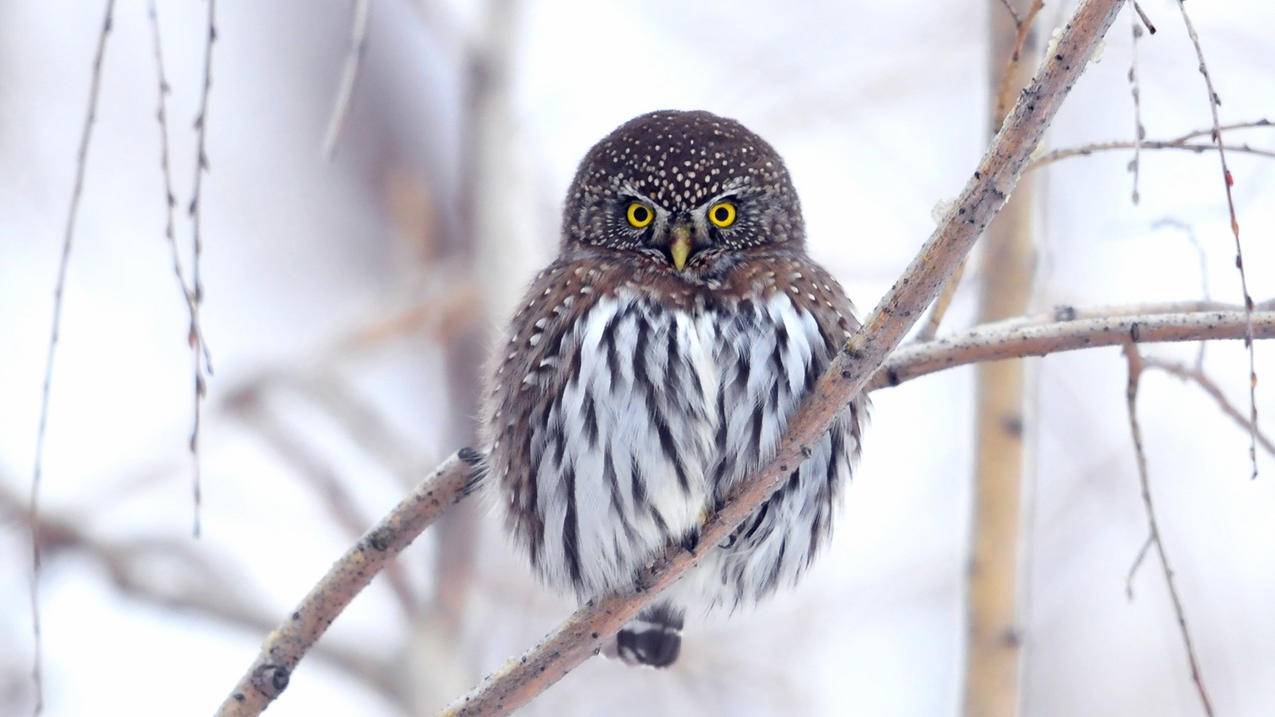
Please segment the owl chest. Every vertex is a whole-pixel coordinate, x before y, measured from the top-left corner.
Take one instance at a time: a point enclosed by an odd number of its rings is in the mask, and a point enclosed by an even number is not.
[[[620,296],[600,299],[562,338],[556,362],[557,380],[540,385],[550,409],[532,430],[532,451],[538,511],[543,518],[545,546],[563,546],[561,551],[546,549],[544,566],[586,592],[620,583],[651,552],[695,528],[718,494],[772,453],[787,416],[812,378],[817,346],[823,345],[814,322],[781,294],[773,298],[695,310],[674,310],[640,298]]]

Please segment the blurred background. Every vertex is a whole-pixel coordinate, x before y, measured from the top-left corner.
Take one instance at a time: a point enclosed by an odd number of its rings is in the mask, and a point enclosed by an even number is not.
[[[154,52],[145,2],[116,2],[66,291],[44,460],[42,607],[46,715],[211,713],[253,658],[263,637],[347,546],[439,460],[471,440],[479,366],[523,286],[556,250],[560,200],[582,153],[618,123],[653,108],[702,108],[742,120],[784,154],[804,203],[812,252],[867,313],[935,227],[934,208],[960,190],[991,135],[998,0],[774,3],[398,0],[370,1],[365,49],[332,160],[322,147],[352,39],[352,3],[218,1],[202,197],[204,331],[215,367],[202,417],[203,537],[191,538],[192,364],[186,310],[168,251]],[[800,714],[953,715],[961,712],[975,448],[975,372],[964,367],[873,394],[875,413],[833,544],[802,585],[756,610],[689,626],[680,663],[664,673],[592,659],[525,709],[526,714]],[[1126,574],[1147,533],[1125,414],[1125,363],[1115,348],[1028,361],[1018,610],[1022,712],[1036,716],[1200,713],[1160,566],[1149,560],[1126,595]],[[0,1],[0,638],[0,714],[28,714],[33,703],[27,500],[59,255],[104,3],[80,0]],[[300,668],[270,714],[430,715],[565,618],[573,603],[537,585],[482,506],[469,500],[416,543],[349,608]],[[1260,478],[1249,481],[1248,439],[1197,386],[1151,372],[1139,397],[1153,491],[1205,678],[1219,715],[1275,714],[1275,461],[1259,448]],[[1127,150],[1065,160],[1033,173],[1034,280],[1026,309],[1241,297],[1216,154],[1144,150],[1135,205]],[[1261,0],[1190,4],[1228,124],[1275,117],[1275,5]],[[206,2],[159,2],[178,242],[186,256],[207,20]],[[1207,95],[1175,1],[1142,3],[1161,32],[1137,42],[1142,118],[1149,139],[1168,139],[1210,126]],[[1045,139],[1049,149],[1133,137],[1131,11],[1127,8]],[[1252,294],[1260,301],[1275,295],[1275,159],[1235,153],[1230,160]],[[1246,356],[1239,341],[1209,345],[1204,366],[1236,404],[1247,408]],[[979,285],[1006,267],[973,261],[940,334],[970,327],[979,317]],[[1041,10],[1029,70],[1075,4],[1061,0]],[[1275,416],[1271,348],[1257,345],[1259,413]],[[1275,128],[1228,134],[1228,142],[1275,149]],[[1145,353],[1193,361],[1196,346],[1148,346]]]

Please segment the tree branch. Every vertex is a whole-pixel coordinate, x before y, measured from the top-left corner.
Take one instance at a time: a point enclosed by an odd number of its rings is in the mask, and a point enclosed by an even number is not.
[[[1019,98],[968,184],[916,258],[833,362],[790,420],[772,461],[755,476],[739,485],[701,527],[700,545],[713,546],[719,543],[787,478],[842,410],[862,389],[935,297],[946,280],[1008,198],[1043,133],[1121,7],[1123,0],[1084,0],[1062,34],[1055,53],[1041,64],[1039,72]],[[636,586],[591,600],[535,648],[488,677],[483,684],[449,708],[449,715],[503,714],[520,707],[593,654],[638,611],[692,567],[700,556],[680,546],[671,546],[637,576]]]
[[[30,510],[33,516],[39,516],[44,445],[48,420],[52,378],[59,339],[65,286],[86,170],[88,153],[95,123],[105,51],[113,22],[114,0],[107,0],[94,55],[87,106],[76,157],[76,168],[72,192],[63,235],[62,246],[54,288],[53,317],[44,370],[36,438],[35,455],[29,499]],[[42,649],[39,601],[40,558],[39,543],[33,531],[31,538],[32,569],[29,595],[33,635],[33,651],[32,678],[35,694],[34,713],[38,715],[43,709]]]
[[[1131,585],[1133,576],[1148,551],[1148,546],[1154,548],[1161,564],[1163,576],[1171,599],[1180,633],[1187,656],[1193,682],[1205,713],[1208,717],[1212,717],[1214,713],[1204,682],[1185,613],[1183,602],[1175,583],[1174,576],[1161,535],[1149,484],[1149,474],[1142,435],[1136,409],[1137,397],[1143,366],[1141,357],[1134,343],[1125,343],[1123,350],[1128,366],[1126,397],[1128,417],[1140,483],[1140,490],[1149,531],[1148,539],[1136,558],[1126,583],[1127,594],[1132,596]],[[1251,348],[1251,330],[1244,335]]]

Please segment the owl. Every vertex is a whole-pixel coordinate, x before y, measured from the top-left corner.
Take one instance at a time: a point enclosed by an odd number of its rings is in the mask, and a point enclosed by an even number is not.
[[[674,542],[695,546],[698,527],[734,487],[772,459],[789,417],[858,324],[840,284],[807,255],[800,203],[782,159],[768,143],[736,121],[701,111],[658,111],[634,118],[591,147],[567,192],[559,256],[533,280],[492,362],[481,419],[491,490],[513,538],[544,582],[573,591],[582,601],[631,584],[636,571]],[[695,547],[703,554],[698,564],[619,633],[606,652],[631,664],[665,667],[677,660],[685,614],[753,604],[782,586],[795,585],[829,536],[835,506],[858,453],[867,400],[852,402],[785,483],[720,545]]]

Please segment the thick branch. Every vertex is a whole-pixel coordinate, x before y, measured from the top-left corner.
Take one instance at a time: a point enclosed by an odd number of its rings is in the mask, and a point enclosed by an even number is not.
[[[966,333],[922,344],[910,345],[894,353],[868,384],[867,390],[889,387],[917,377],[958,366],[1001,359],[1040,356],[1074,350],[1120,345],[1132,340],[1136,343],[1174,342],[1245,338],[1245,313],[1236,306],[1235,310],[1182,313],[1146,313],[1033,323],[1024,322],[1006,322],[976,328]],[[1254,337],[1261,339],[1275,338],[1275,311],[1260,311],[1253,314]]]
[[[257,658],[219,708],[216,715],[223,717],[260,714],[287,686],[293,669],[333,621],[384,566],[448,508],[464,497],[476,474],[480,456],[470,449],[463,449],[449,458],[336,562],[284,623],[269,634]]]
[[[845,406],[854,399],[930,303],[1016,185],[1035,146],[1124,2],[1120,0],[1085,0],[1062,34],[1055,54],[1044,61],[1037,76],[1022,93],[967,186],[902,277],[893,286],[858,333],[847,344],[790,421],[773,460],[754,477],[740,485],[702,526],[700,545],[717,545],[786,479]],[[524,704],[599,650],[602,644],[644,606],[693,566],[700,555],[673,545],[639,574],[636,586],[589,602],[539,645],[490,676],[482,685],[448,709],[448,714],[504,714]]]

